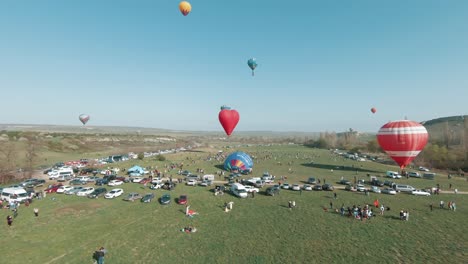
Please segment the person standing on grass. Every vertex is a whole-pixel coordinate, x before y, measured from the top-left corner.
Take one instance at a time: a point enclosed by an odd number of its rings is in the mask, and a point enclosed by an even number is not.
[[[104,258],[107,253],[107,250],[103,247],[101,247],[98,251],[98,255],[97,253],[98,259],[98,264],[104,264]]]
[[[39,209],[37,208],[32,209],[34,210],[34,214],[37,218],[39,214]]]
[[[13,221],[13,217],[10,215],[8,215],[6,219],[7,219],[7,223],[10,228],[11,226]]]
[[[333,203],[331,199],[330,202],[330,209],[333,209]]]
[[[385,208],[383,204],[380,206],[380,215],[384,215]]]
[[[445,204],[443,200],[441,200],[440,203],[440,209],[444,209],[444,204]]]
[[[433,211],[433,203],[430,203],[429,207],[430,205],[430,211]]]
[[[335,192],[333,193],[334,199],[337,199],[337,193]]]

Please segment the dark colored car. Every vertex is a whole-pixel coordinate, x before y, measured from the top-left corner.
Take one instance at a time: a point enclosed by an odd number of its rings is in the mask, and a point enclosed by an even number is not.
[[[314,177],[309,177],[308,181],[306,182],[309,184],[316,184],[316,178]]]
[[[187,204],[188,200],[188,199],[187,195],[180,195],[180,196],[177,201],[178,204],[183,205]]]
[[[98,198],[100,196],[104,196],[107,191],[107,189],[103,187],[101,187],[96,189],[93,192],[86,197],[90,198]]]
[[[100,178],[99,178],[95,180],[95,185],[101,186],[103,185],[107,185],[109,181],[108,179]]]
[[[265,194],[272,196],[279,195],[280,191],[280,187],[277,185],[270,187],[267,188],[265,192],[267,193]]]
[[[167,205],[170,204],[171,200],[170,194],[166,194],[168,193],[164,194],[160,199],[160,203],[163,205]]]
[[[151,182],[152,181],[148,178],[144,178],[138,183],[142,184],[146,184]]]
[[[318,191],[322,191],[322,186],[320,185],[314,185],[313,190]]]
[[[381,180],[375,179],[374,179],[371,181],[371,185],[375,186],[379,186],[380,187],[384,186],[384,184]]]
[[[322,189],[325,191],[333,191],[334,189],[334,187],[330,184],[324,184],[323,186],[322,184]]]
[[[70,185],[84,185],[88,182],[85,182],[79,179],[74,179],[70,181],[69,184]]]
[[[43,179],[37,179],[31,182],[27,183],[25,187],[27,188],[31,188],[43,186],[46,181]]]
[[[50,168],[45,170],[44,169],[43,174],[47,174],[53,170],[54,169]]]
[[[141,199],[141,202],[147,203],[151,202],[154,198],[154,194],[152,193],[147,193],[149,194],[145,194]]]
[[[339,181],[339,184],[348,185],[352,184],[351,183],[349,180],[343,179]]]

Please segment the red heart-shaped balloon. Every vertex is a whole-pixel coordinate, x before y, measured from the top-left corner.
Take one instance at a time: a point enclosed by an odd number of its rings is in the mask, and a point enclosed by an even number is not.
[[[219,120],[227,135],[230,136],[233,131],[238,123],[240,119],[239,113],[235,110],[231,109],[224,109],[219,112]]]

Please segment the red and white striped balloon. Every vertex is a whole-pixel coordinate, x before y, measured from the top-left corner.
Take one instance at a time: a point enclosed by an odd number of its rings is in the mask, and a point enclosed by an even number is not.
[[[377,135],[378,142],[381,147],[393,160],[397,162],[402,170],[416,158],[416,157],[424,148],[428,140],[428,134],[426,128],[417,122],[406,120],[399,121],[390,122],[381,127]]]

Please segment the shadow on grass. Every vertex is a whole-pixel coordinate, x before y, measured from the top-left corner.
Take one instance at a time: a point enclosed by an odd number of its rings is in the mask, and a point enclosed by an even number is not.
[[[327,164],[307,163],[303,163],[302,166],[316,168],[330,170],[350,171],[354,172],[356,171],[361,172],[376,173],[380,173],[380,171],[365,169],[358,167],[343,166],[339,166]]]
[[[221,170],[225,170],[224,165],[222,164],[217,164],[219,165],[215,165],[213,166]]]

